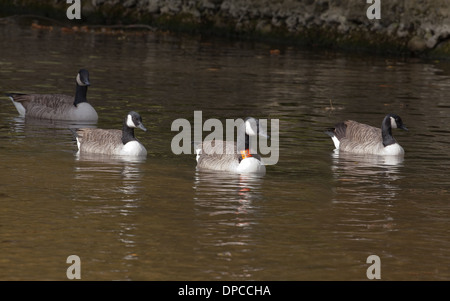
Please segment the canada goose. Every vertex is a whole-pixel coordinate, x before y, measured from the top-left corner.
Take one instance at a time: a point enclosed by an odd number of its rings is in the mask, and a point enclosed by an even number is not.
[[[88,70],[80,69],[76,77],[76,92],[75,97],[61,94],[27,94],[11,93],[5,94],[10,98],[21,116],[27,116],[36,118],[56,120],[81,121],[82,122],[98,120],[98,115],[96,111],[87,101],[86,96],[88,87],[90,84]]]
[[[235,141],[224,141],[214,140],[209,143],[196,143],[195,147],[197,164],[197,169],[208,169],[212,170],[233,172],[240,173],[265,173],[266,169],[258,154],[250,154],[249,147],[250,136],[260,136],[268,138],[268,136],[263,129],[260,128],[258,120],[248,116],[238,129],[238,137],[244,133],[245,133],[245,145],[243,142],[241,147]]]
[[[399,128],[405,130],[409,130],[404,126],[400,117],[395,114],[388,114],[383,120],[381,129],[364,124],[359,123],[355,121],[349,120],[336,124],[334,128],[327,130],[325,133],[331,137],[336,147],[339,151],[348,152],[359,154],[388,155],[400,155],[404,154],[404,150],[397,142],[392,135],[392,128]]]
[[[145,148],[135,137],[134,132],[134,128],[139,128],[145,131],[148,131],[143,125],[141,116],[137,113],[131,110],[124,119],[122,130],[112,129],[106,129],[84,128],[73,130],[77,142],[79,153],[94,153],[110,155],[129,156],[146,156],[147,152]]]

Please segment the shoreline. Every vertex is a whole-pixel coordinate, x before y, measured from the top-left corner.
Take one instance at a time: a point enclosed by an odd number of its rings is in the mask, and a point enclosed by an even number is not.
[[[218,37],[233,38],[291,46],[296,46],[344,51],[438,59],[450,59],[450,4],[444,0],[402,1],[381,1],[380,12],[380,19],[369,19],[369,14],[375,11],[371,5],[359,0],[325,1],[304,1],[282,0],[278,1],[254,0],[201,0],[197,1],[179,0],[129,0],[125,1],[107,0],[98,0],[80,1],[79,12],[80,19],[69,20],[69,14],[76,11],[77,7],[73,7],[64,0],[43,0],[38,2],[27,0],[5,0],[0,3],[1,18],[14,15],[33,14],[69,26],[115,26],[124,26],[138,24],[142,27],[192,34],[201,34]]]

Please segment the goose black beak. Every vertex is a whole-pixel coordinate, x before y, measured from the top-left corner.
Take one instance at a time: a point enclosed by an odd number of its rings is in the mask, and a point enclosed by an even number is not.
[[[138,128],[142,129],[145,133],[147,130],[141,123],[138,125]]]
[[[409,130],[406,126],[403,125],[399,128],[404,130],[406,131],[410,131]]]
[[[266,132],[266,131],[261,128],[259,128],[258,133],[258,135],[261,137],[265,137],[263,138],[269,139],[270,137]]]

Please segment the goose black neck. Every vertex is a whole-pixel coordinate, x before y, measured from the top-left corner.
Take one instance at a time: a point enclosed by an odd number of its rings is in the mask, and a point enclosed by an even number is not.
[[[122,142],[124,145],[129,142],[134,140],[138,140],[135,137],[134,132],[134,128],[130,128],[127,124],[127,121],[126,118],[123,124],[122,135]]]
[[[250,137],[246,132],[245,135],[245,145],[244,149],[238,149],[238,153],[241,153],[242,156],[239,157],[239,163],[244,158],[242,154],[242,151],[246,151],[247,152],[247,156],[249,156],[257,160],[261,161],[261,156],[255,152],[254,154],[250,148]],[[255,151],[254,148],[253,151]]]
[[[392,132],[391,119],[389,115],[385,117],[382,124],[382,134],[383,144],[385,147],[396,143],[396,141],[392,135]]]
[[[81,86],[77,84],[76,89],[76,93],[74,102],[74,106],[76,106],[80,103],[85,102],[87,102],[87,92],[88,86]]]
[[[245,124],[244,122],[237,130],[237,151],[239,152],[244,150],[249,149],[249,136],[246,132]],[[243,135],[244,137],[243,141],[242,139],[241,141]]]
[[[249,136],[246,132],[245,135],[245,150],[249,149]]]

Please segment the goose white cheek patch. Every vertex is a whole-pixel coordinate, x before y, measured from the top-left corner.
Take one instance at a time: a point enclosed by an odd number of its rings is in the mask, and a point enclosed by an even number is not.
[[[392,117],[390,117],[391,123],[391,128],[397,128],[397,124],[394,118]]]
[[[256,128],[256,124],[252,124],[251,122],[247,121],[245,123],[246,129],[246,133],[250,136],[256,136],[257,134],[255,128]]]
[[[128,115],[127,118],[127,123],[126,123],[128,127],[133,128],[137,127],[136,126],[133,120],[131,115]]]
[[[80,86],[85,86],[85,84],[81,82],[80,75],[79,73],[76,78],[77,84]]]

